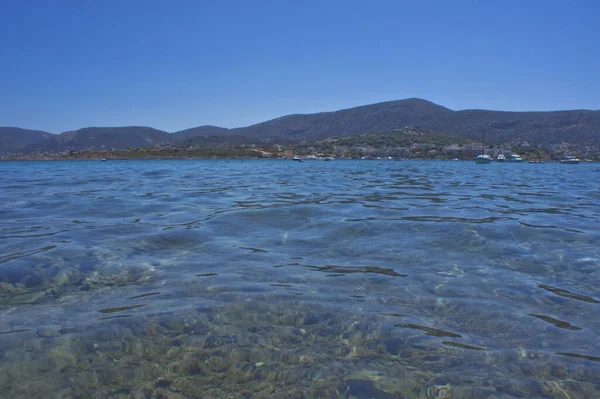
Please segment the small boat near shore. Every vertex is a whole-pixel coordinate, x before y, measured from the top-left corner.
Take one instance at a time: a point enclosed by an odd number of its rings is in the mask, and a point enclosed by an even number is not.
[[[481,154],[480,156],[479,154],[475,160],[477,164],[488,164],[492,162],[492,158],[489,155],[485,154]]]
[[[579,159],[574,156],[566,156],[565,158],[559,161],[562,164],[577,164],[581,162],[580,159]]]
[[[498,162],[505,162],[506,160],[506,158],[504,154],[498,154],[496,160]]]
[[[506,161],[507,162],[517,163],[521,163],[525,161],[517,154],[513,153],[514,154],[510,154]]]

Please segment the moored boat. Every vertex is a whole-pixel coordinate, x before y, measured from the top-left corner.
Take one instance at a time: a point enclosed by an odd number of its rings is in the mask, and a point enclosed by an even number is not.
[[[519,163],[523,162],[524,161],[518,154],[512,153],[514,154],[510,154],[506,161],[506,162]]]
[[[492,162],[492,158],[489,155],[485,154],[485,132],[483,127],[482,132],[482,154],[478,155],[475,159],[476,164],[488,164]]]
[[[562,164],[577,164],[581,162],[580,159],[579,159],[574,156],[566,156],[565,158],[559,161]]]
[[[489,155],[485,154],[480,154],[482,155],[478,155],[475,160],[477,164],[488,164],[492,162],[492,158]]]

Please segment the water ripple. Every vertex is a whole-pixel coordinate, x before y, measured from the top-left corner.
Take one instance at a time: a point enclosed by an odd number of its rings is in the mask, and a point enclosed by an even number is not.
[[[151,397],[198,397],[197,387],[221,397],[271,397],[277,390],[281,397],[542,397],[600,397],[600,320],[596,317],[600,234],[599,167],[587,163],[569,169],[560,164],[528,165],[492,164],[483,167],[470,162],[321,161],[175,161],[3,163],[0,184],[0,359],[0,396],[41,398],[52,392],[67,397]]]

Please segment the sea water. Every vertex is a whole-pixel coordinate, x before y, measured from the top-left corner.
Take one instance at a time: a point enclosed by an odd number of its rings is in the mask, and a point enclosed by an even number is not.
[[[174,161],[134,161],[0,162],[0,398],[8,398],[468,398],[599,398],[600,394],[600,170],[599,164],[478,164],[458,161],[371,161],[180,160]]]

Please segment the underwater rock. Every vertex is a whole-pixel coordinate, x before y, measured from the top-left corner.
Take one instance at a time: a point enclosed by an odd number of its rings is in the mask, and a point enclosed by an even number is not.
[[[146,395],[141,391],[139,390],[132,390],[129,395],[129,399],[146,399]]]
[[[11,293],[15,290],[15,288],[12,284],[4,282],[0,282],[0,293],[6,294]]]
[[[71,281],[71,278],[70,273],[63,269],[58,272],[54,278],[54,283],[59,286],[67,284]]]
[[[63,327],[58,325],[46,325],[48,326],[43,326],[38,328],[37,331],[38,336],[42,337],[43,338],[48,338],[57,337],[61,335],[61,330],[63,330]]]
[[[364,399],[368,398],[379,399],[398,399],[399,396],[391,394],[381,390],[376,387],[374,381],[369,380],[360,379],[362,380],[347,380],[348,392],[349,396]]]
[[[0,268],[0,282],[13,284],[22,284],[26,287],[29,288],[41,285],[43,283],[43,279],[39,276],[35,274],[28,270],[12,266],[6,265],[2,265]]]
[[[160,323],[162,326],[169,330],[176,332],[184,332],[184,331],[188,326],[182,321],[178,319],[168,319],[170,320],[165,320]]]
[[[386,352],[390,354],[395,356],[400,354],[401,350],[405,345],[405,343],[404,339],[400,338],[391,338],[384,341],[384,344]]]

